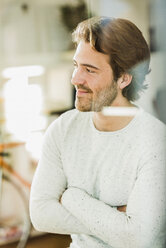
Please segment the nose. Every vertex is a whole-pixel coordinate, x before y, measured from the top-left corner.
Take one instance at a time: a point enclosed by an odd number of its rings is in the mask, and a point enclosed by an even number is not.
[[[82,72],[79,70],[81,69],[75,68],[72,75],[71,82],[74,86],[80,85],[84,84],[86,80],[85,81],[85,77],[84,77]]]

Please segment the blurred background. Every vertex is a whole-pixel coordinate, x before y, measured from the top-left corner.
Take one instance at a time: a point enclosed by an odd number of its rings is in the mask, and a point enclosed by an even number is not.
[[[149,88],[141,97],[137,103],[149,112],[161,120],[166,123],[166,110],[165,106],[166,92],[166,82],[165,84],[166,72],[165,68],[166,60],[166,34],[165,30],[166,16],[166,0],[64,0],[0,0],[0,247],[41,247],[67,247],[70,242],[70,238],[65,235],[48,235],[34,231],[29,220],[28,208],[30,187],[40,154],[43,135],[49,124],[61,114],[70,109],[74,108],[74,89],[70,83],[73,68],[72,63],[72,58],[74,54],[74,48],[71,38],[71,33],[79,22],[92,16],[99,15],[125,18],[130,20],[136,24],[142,31],[150,47],[151,53],[151,72],[146,78]]]

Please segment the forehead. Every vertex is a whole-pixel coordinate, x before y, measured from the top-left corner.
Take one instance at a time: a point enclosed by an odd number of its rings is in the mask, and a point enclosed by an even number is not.
[[[77,47],[75,54],[73,58],[77,63],[82,63],[93,64],[99,67],[106,66],[110,66],[109,63],[109,56],[105,54],[99,52],[92,48],[92,47],[89,42],[80,41]]]

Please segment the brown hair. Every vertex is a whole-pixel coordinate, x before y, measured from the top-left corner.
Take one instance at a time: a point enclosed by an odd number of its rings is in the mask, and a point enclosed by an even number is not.
[[[128,86],[123,89],[122,94],[129,100],[133,101],[139,99],[139,92],[147,88],[147,85],[144,84],[146,74],[149,74],[150,52],[147,43],[144,38],[140,30],[131,22],[125,19],[119,19],[104,17],[94,17],[80,23],[77,27],[73,34],[73,41],[77,44],[82,40],[90,43],[93,48],[99,52],[110,55],[110,64],[114,74],[114,79],[116,80],[124,73],[128,73],[132,75],[132,81]]]

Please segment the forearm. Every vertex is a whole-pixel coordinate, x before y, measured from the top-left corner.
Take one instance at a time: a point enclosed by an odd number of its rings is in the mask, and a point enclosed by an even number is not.
[[[30,215],[32,223],[36,229],[40,231],[47,232],[63,234],[68,234],[79,233],[88,234],[90,233],[89,229],[82,224],[77,218],[73,216],[71,212],[64,208],[60,202],[59,202],[62,195],[66,188],[66,179],[63,172],[60,168],[56,167],[54,169],[54,173],[49,173],[43,172],[41,166],[41,162],[36,171],[33,181],[31,189],[30,202]],[[59,175],[55,180],[51,175]],[[47,175],[47,177],[44,176]]]
[[[90,230],[86,227],[75,217],[67,210],[55,199],[36,199],[32,197],[31,196],[30,207],[30,212],[32,224],[34,225],[35,229],[39,231],[55,233],[64,234],[80,234],[78,233],[85,234],[90,234]]]
[[[154,237],[153,236],[154,231],[152,231],[154,224],[152,219],[149,223],[153,224],[149,227],[146,222],[146,218],[145,221],[144,226],[140,225],[141,221],[138,216],[130,216],[126,213],[121,212],[98,200],[90,196],[82,190],[75,188],[70,187],[63,195],[62,200],[63,206],[68,210],[81,222],[90,229],[93,235],[97,237],[113,247],[125,248],[138,248],[142,247],[147,248],[152,241]]]
[[[93,234],[95,236],[114,247],[129,247],[125,245],[126,239],[126,235],[122,236],[121,234],[122,230],[122,221],[126,222],[126,218],[125,214],[120,212],[104,203],[98,200],[93,198],[83,191],[77,188],[72,188],[72,187],[65,191],[62,197],[62,203],[64,207],[68,210],[78,219],[86,226],[88,227]],[[115,219],[116,221],[116,229],[115,226]],[[111,239],[111,244],[110,242]]]

